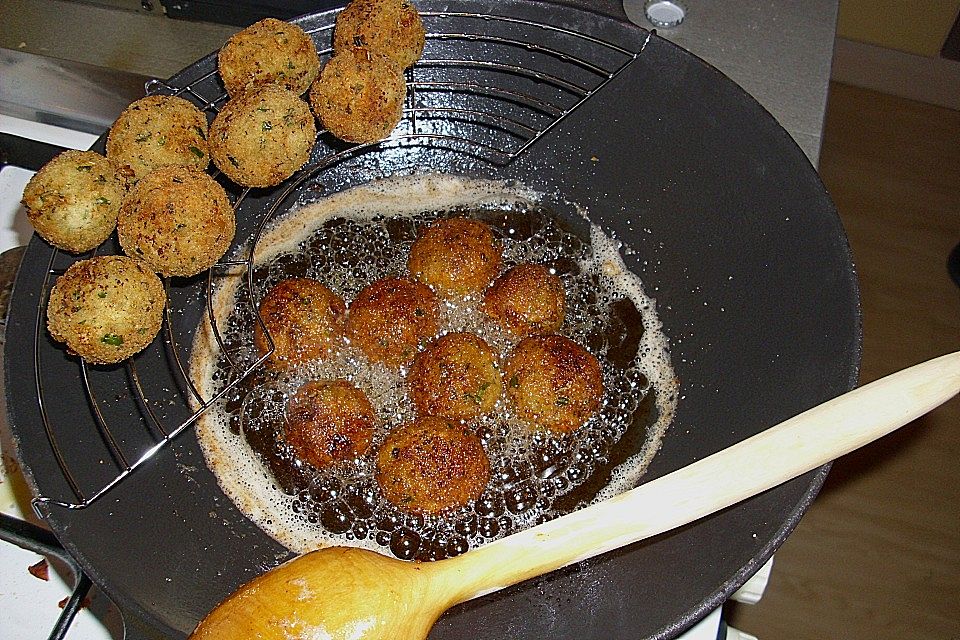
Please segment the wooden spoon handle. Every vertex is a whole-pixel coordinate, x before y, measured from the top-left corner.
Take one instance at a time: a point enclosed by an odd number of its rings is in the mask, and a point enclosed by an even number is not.
[[[439,564],[450,564],[448,588],[456,594],[454,602],[461,602],[686,524],[785,482],[860,447],[921,416],[960,392],[960,351],[903,370],[824,403],[711,456],[610,499],[505,538]]]

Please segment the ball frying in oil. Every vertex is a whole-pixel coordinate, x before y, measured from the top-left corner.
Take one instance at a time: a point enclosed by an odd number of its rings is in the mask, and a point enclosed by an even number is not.
[[[604,391],[601,366],[597,358],[577,342],[560,335],[526,337],[516,345],[505,360],[503,375],[508,402],[515,415],[532,429],[563,433],[573,432],[585,423],[598,410]]]
[[[374,410],[365,393],[346,380],[315,380],[304,383],[288,402],[283,437],[298,458],[318,469],[323,469],[339,462],[349,461],[366,454],[370,448],[376,421]]]
[[[485,415],[492,411],[503,390],[497,355],[483,339],[472,333],[457,332],[446,334],[435,340],[416,356],[407,376],[407,382],[411,399],[418,415],[433,415],[455,420],[469,420]]]
[[[279,282],[268,291],[259,304],[259,315],[263,324],[254,321],[254,343],[260,355],[268,354],[273,344],[273,350],[267,361],[269,367],[280,370],[306,364],[314,360],[325,358],[339,349],[342,340],[346,311],[346,305],[342,299],[319,281],[309,278],[289,278]]]
[[[482,310],[509,333],[520,338],[531,335],[555,333],[562,326],[565,314],[565,294],[563,282],[545,266],[525,263],[513,267],[497,278],[484,294]]]
[[[402,511],[421,514],[438,514],[470,504],[482,494],[490,478],[490,463],[480,438],[460,425],[440,417],[426,416],[401,426],[389,435],[378,450],[376,461],[376,480],[385,498]]]
[[[443,298],[478,297],[498,274],[501,262],[501,248],[488,225],[479,220],[463,217],[452,217],[434,221],[421,233],[412,245],[408,261],[409,271],[415,279],[432,287]]]
[[[359,349],[370,361],[382,363],[392,369],[410,365],[422,342],[436,337],[440,326],[440,301],[429,287],[406,278],[388,277],[373,282],[362,289],[350,305],[346,325],[346,334],[351,343]]]

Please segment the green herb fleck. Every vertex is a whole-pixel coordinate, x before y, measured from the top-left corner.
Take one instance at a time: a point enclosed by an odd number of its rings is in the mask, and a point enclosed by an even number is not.
[[[152,137],[152,132],[147,132],[139,134],[135,137],[135,141],[139,143],[145,142]]]
[[[189,149],[194,155],[201,159],[203,159],[205,154],[202,150],[197,147],[193,146],[190,146]]]
[[[482,404],[484,392],[491,386],[491,382],[483,382],[474,394],[466,393],[464,395],[465,398],[473,400],[478,406]]]
[[[87,164],[85,165],[79,165],[77,166],[77,170],[81,172],[88,172],[92,170],[93,165],[91,164]]]
[[[101,292],[98,292],[97,296],[102,299],[107,297],[107,292],[103,291],[99,291]]]
[[[519,379],[517,374],[515,374],[510,378],[509,383],[509,387],[512,388],[518,388],[520,383],[519,384]]]
[[[101,338],[101,342],[114,346],[121,346],[123,343],[123,338],[116,334],[107,333]]]
[[[271,122],[267,120],[262,122],[262,131],[268,131],[272,129],[272,124]]]
[[[96,198],[95,202],[99,205],[108,205],[112,202],[107,198],[102,196],[97,198]]]
[[[559,406],[564,406],[568,405],[570,401],[568,397],[564,396],[559,396],[556,401],[556,405]]]

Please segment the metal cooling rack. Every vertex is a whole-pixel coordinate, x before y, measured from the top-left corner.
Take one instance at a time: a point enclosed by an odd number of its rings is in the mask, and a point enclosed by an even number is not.
[[[139,371],[150,366],[152,379],[157,364],[141,353],[127,360],[121,368],[108,371],[80,362],[80,383],[91,407],[91,426],[52,415],[56,400],[48,390],[44,373],[45,313],[50,287],[74,257],[55,251],[50,258],[37,309],[35,333],[36,389],[44,429],[65,482],[67,497],[38,496],[33,506],[54,505],[69,509],[84,509],[128,478],[269,357],[269,353],[245,368],[231,360],[211,306],[215,280],[225,273],[246,269],[248,304],[263,329],[253,298],[253,256],[258,238],[281,204],[308,180],[353,157],[399,147],[446,148],[500,166],[511,163],[627,68],[643,51],[654,32],[648,32],[639,47],[632,48],[560,26],[510,16],[460,12],[420,12],[428,32],[424,57],[407,72],[408,95],[402,120],[388,139],[371,144],[346,147],[327,131],[320,131],[309,165],[274,190],[251,237],[245,259],[223,260],[209,270],[202,291],[206,313],[221,352],[227,355],[230,376],[216,396],[204,399],[192,383],[185,359],[192,343],[192,332],[175,330],[177,307],[171,303],[171,281],[165,282],[169,299],[165,311],[162,349],[152,348],[168,366],[167,387],[148,386]],[[146,88],[148,94],[178,95],[188,99],[212,116],[228,100],[215,68],[186,83],[151,81]],[[87,439],[99,439],[103,449],[102,462],[112,470],[96,477],[81,477],[68,453],[79,428]],[[316,43],[330,43],[332,24],[308,30]],[[239,209],[252,192],[248,189],[232,193],[235,209]],[[331,48],[318,47],[322,61],[331,55]],[[140,421],[140,431],[133,435],[130,421]]]

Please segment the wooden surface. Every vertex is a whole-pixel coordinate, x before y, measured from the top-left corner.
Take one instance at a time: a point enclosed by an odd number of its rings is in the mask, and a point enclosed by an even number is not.
[[[885,48],[896,49],[932,58],[938,56],[944,42],[960,11],[960,0],[842,0],[839,5],[837,32],[839,37],[875,44]]]
[[[776,555],[768,589],[758,605],[733,604],[727,612],[730,624],[764,640],[843,638],[847,640],[960,639],[960,400],[955,399],[915,424],[836,462],[820,496]],[[847,229],[861,283],[864,320],[863,383],[916,362],[960,348],[960,291],[946,274],[947,255],[960,240],[960,113],[839,84],[831,85],[820,170]]]

